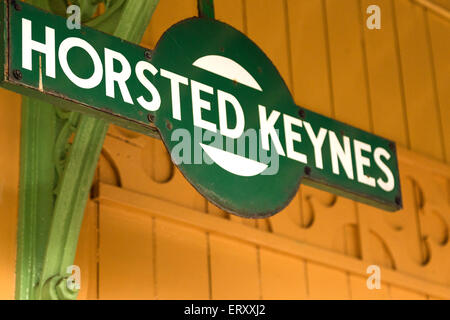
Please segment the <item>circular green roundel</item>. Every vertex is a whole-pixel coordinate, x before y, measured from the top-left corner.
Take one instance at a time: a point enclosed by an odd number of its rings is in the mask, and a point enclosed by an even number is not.
[[[286,85],[274,65],[258,46],[243,34],[230,26],[216,20],[193,18],[178,23],[167,30],[158,43],[152,58],[152,63],[159,68],[160,75],[154,80],[160,94],[161,107],[150,115],[171,155],[174,162],[189,182],[206,198],[225,210],[244,217],[259,218],[270,216],[284,208],[297,192],[304,166],[300,159],[294,161],[286,156],[286,150],[293,150],[292,139],[286,139],[286,135],[293,136],[295,132],[287,131],[285,123],[295,124],[299,122],[298,110]]]

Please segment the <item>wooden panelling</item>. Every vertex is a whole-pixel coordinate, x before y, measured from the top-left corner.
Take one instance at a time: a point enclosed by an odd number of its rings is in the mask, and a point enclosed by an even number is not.
[[[289,47],[286,29],[287,24],[286,19],[284,1],[260,0],[246,0],[245,4],[247,35],[264,50],[265,54],[269,57],[277,68],[287,85],[291,88],[291,78],[289,58]]]
[[[0,136],[0,148],[2,151],[0,155],[0,261],[0,299],[14,299],[15,275],[16,240],[18,200],[19,166],[20,124],[20,104],[21,100],[19,95],[0,89],[0,129],[2,134]]]
[[[248,243],[260,249],[269,249],[284,255],[291,256],[336,270],[340,270],[345,273],[368,277],[366,272],[368,265],[377,263],[370,260],[365,262],[347,255],[321,248],[303,241],[296,241],[267,230],[261,230],[215,216],[209,215],[155,198],[140,194],[131,192],[112,186],[100,183],[98,202],[113,207],[120,207],[125,208],[129,211],[174,222],[207,232],[228,239],[230,243],[227,250],[242,248],[238,244],[248,244],[243,248],[249,248]],[[391,285],[400,286],[412,291],[423,292],[431,296],[450,297],[450,289],[442,280],[427,280],[428,275],[436,275],[444,279],[449,275],[444,270],[448,265],[447,242],[441,243],[442,249],[433,245],[433,250],[439,249],[432,255],[436,256],[423,267],[407,257],[409,253],[402,241],[408,243],[408,239],[401,234],[397,236],[385,236],[396,255],[403,258],[402,268],[415,274],[409,275],[403,271],[397,271],[391,266],[381,266],[381,272],[382,282]],[[374,228],[378,231],[377,224],[373,223]],[[450,176],[450,169],[444,171]],[[388,234],[393,231],[386,228]],[[232,253],[235,257],[239,253]],[[376,221],[382,219],[378,216]],[[257,254],[255,259],[260,259]]]
[[[308,1],[288,0],[287,7],[288,23],[290,38],[290,44],[292,60],[293,94],[298,105],[302,106],[329,116],[333,116],[332,97],[329,69],[329,54],[324,5],[323,0],[312,0]]]
[[[385,300],[390,298],[389,291],[389,286],[385,283],[382,282],[380,289],[375,288],[371,289],[368,289],[367,282],[367,277],[360,276],[351,274],[350,276],[350,288],[352,299],[359,300]]]
[[[329,42],[331,63],[331,74],[334,102],[335,118],[339,120],[365,130],[371,130],[372,126],[371,121],[371,111],[368,104],[368,94],[366,84],[365,63],[361,44],[362,40],[360,11],[359,2],[356,0],[326,0],[326,16],[328,28],[327,29]]]
[[[407,290],[404,289],[399,287],[391,286],[389,289],[391,299],[398,300],[423,300],[427,299],[427,296],[413,291]]]
[[[308,292],[309,298],[314,299],[350,299],[349,277],[348,274],[339,270],[314,263],[307,262]]]
[[[98,220],[99,204],[93,201],[88,201],[82,226],[79,238],[77,252],[74,264],[80,267],[81,275],[81,284],[80,282],[81,289],[78,298],[87,300],[98,299],[98,254]]]
[[[396,44],[396,28],[394,21],[392,4],[392,0],[379,0],[375,1],[365,0],[361,0],[361,21],[363,32],[363,37],[368,79],[368,89],[370,97],[371,112],[373,119],[373,131],[377,134],[391,139],[404,146],[408,146],[408,137],[406,113],[406,108],[403,97],[404,96],[402,82]],[[366,28],[366,20],[369,16],[366,12],[367,7],[375,3],[380,7],[381,13],[381,29],[371,29]]]
[[[332,251],[354,256],[359,257],[360,255],[358,234],[355,233],[357,222],[355,207],[353,202],[347,199],[341,197],[337,197],[325,192],[305,186],[301,186],[297,196],[283,212],[270,218],[272,229],[274,233],[321,247]],[[329,235],[324,238],[323,234]]]
[[[215,10],[215,17],[216,19],[227,23],[244,33],[246,32],[244,13],[245,6],[243,0],[214,0]]]
[[[153,138],[142,136],[132,136],[118,127],[112,126],[105,140],[103,152],[102,162],[104,166],[100,168],[100,181],[114,181],[123,188],[129,190],[149,194],[199,210],[206,211],[206,201],[187,181],[171,162],[170,157],[164,148],[162,141]],[[128,169],[124,170],[126,166]]]
[[[303,299],[307,298],[307,293],[305,267],[305,261],[293,257],[278,253],[274,251],[261,248],[260,253],[261,275],[262,299]]]
[[[140,216],[126,210],[100,205],[99,212],[99,261],[98,288],[99,299],[154,299],[155,297],[153,254],[153,238],[152,234],[153,226],[152,219]]]
[[[193,229],[158,219],[156,218],[154,227],[155,269],[156,299],[209,299],[209,286],[207,249],[206,236],[205,232]]]
[[[432,2],[430,3],[439,6],[443,9],[445,9],[450,10],[450,3],[446,0],[415,0],[416,2],[424,4],[422,3],[427,2]]]
[[[397,26],[401,65],[407,109],[407,116],[410,141],[412,150],[442,160],[444,156],[443,145],[441,130],[442,130],[436,98],[433,86],[433,75],[430,52],[428,46],[425,16],[425,12],[423,8],[409,1],[403,0],[398,1],[393,1],[395,8],[395,14]]]
[[[228,239],[224,237],[211,234],[209,238],[211,274],[211,287],[212,299],[258,299],[261,297],[260,284],[259,253],[255,246],[243,243],[239,241]]]
[[[437,15],[431,13],[427,13],[427,19],[431,49],[433,57],[433,64],[435,75],[435,89],[437,92],[437,100],[439,108],[439,119],[442,126],[445,152],[445,158],[447,163],[450,163],[450,61],[450,22]]]

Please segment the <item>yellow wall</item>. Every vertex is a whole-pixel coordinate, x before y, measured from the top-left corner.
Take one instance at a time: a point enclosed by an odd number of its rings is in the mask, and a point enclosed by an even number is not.
[[[420,0],[215,0],[217,18],[241,30],[262,47],[278,68],[300,105],[398,142],[404,211],[389,213],[303,186],[294,200],[283,212],[269,219],[247,220],[231,216],[210,204],[191,187],[174,167],[160,141],[111,126],[103,150],[96,177],[96,194],[89,202],[81,235],[76,263],[82,268],[81,299],[135,298],[140,299],[234,299],[375,298],[450,299],[450,35],[449,8],[438,13],[423,6],[432,1]],[[14,295],[15,234],[16,230],[20,127],[20,96],[0,90],[0,230],[0,298],[12,299]],[[196,15],[196,0],[161,0],[143,41],[144,46],[153,47],[165,29],[181,19]],[[382,30],[365,29],[365,7],[374,3],[381,7]],[[381,266],[382,290],[368,290],[366,268],[373,263]],[[437,0],[439,4],[445,8],[446,1]]]

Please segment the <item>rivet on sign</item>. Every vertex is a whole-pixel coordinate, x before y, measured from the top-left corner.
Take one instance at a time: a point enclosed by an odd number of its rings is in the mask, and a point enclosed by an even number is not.
[[[13,69],[13,75],[15,79],[20,80],[22,79],[22,74],[20,70],[15,69],[14,71]]]
[[[395,144],[392,142],[389,143],[389,147],[391,150],[392,151],[396,150],[395,149]]]
[[[307,165],[304,169],[304,172],[308,177],[311,173],[311,168],[308,166]]]
[[[298,112],[298,113],[300,117],[300,118],[304,119],[306,115],[305,111],[302,109],[301,108]]]
[[[149,60],[153,59],[152,58],[152,51],[148,50],[146,51],[145,52],[145,58]]]
[[[20,11],[21,11],[22,7],[21,9],[21,5],[14,0],[12,2],[12,3],[15,10]]]
[[[152,114],[148,114],[147,117],[148,121],[153,123],[155,120],[155,115]]]
[[[169,122],[171,121],[166,120],[166,126],[168,130],[172,130],[172,128],[173,128],[171,123]]]

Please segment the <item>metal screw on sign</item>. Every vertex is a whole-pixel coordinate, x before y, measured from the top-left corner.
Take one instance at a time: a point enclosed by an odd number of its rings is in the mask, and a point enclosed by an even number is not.
[[[22,75],[21,71],[16,69],[17,70],[13,70],[13,75],[15,79],[20,80],[22,79]]]
[[[152,52],[150,50],[146,50],[148,51],[145,51],[145,57],[146,59],[151,60],[152,58]]]
[[[12,0],[12,4],[15,10],[20,11],[21,11],[22,8],[21,7],[19,3],[18,3],[14,0]]]
[[[155,115],[151,114],[148,114],[147,117],[148,121],[152,123],[155,121]]]
[[[391,142],[389,144],[389,149],[390,147],[391,151],[395,151],[395,144]]]
[[[303,119],[305,118],[306,114],[304,110],[302,109],[301,108],[298,112],[299,116]]]
[[[304,172],[308,177],[311,173],[311,168],[308,166],[307,165],[304,169]]]
[[[166,120],[166,126],[169,131],[171,131],[173,127],[170,121]]]

